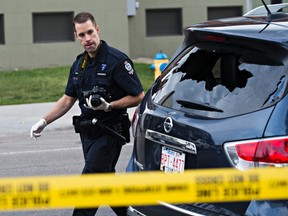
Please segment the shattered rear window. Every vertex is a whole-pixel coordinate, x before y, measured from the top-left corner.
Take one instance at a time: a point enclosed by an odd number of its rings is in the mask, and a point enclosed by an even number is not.
[[[285,87],[285,68],[282,64],[259,52],[245,49],[226,47],[221,47],[205,49],[197,47],[190,47],[170,65],[161,81],[153,91],[153,98],[154,102],[166,107],[199,115],[207,116],[213,118],[221,118],[244,114],[270,106],[282,97]]]

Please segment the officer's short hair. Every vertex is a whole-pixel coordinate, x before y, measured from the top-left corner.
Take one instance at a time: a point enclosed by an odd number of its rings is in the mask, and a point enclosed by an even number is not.
[[[92,20],[91,21],[95,26],[97,25],[93,15],[91,13],[87,12],[82,12],[78,13],[74,18],[73,21],[73,26],[74,32],[76,32],[75,27],[75,23],[78,23],[79,24],[87,22],[88,20]]]

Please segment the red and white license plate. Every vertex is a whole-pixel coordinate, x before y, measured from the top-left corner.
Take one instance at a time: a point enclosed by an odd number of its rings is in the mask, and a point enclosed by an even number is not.
[[[185,160],[185,153],[181,152],[175,151],[164,146],[162,148],[161,162],[160,166],[160,170],[162,170],[165,172],[183,173],[184,172]]]

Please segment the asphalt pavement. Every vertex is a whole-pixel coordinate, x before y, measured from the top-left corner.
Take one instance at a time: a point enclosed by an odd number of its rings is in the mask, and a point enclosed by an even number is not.
[[[45,114],[51,110],[55,102],[48,103],[40,103],[30,104],[14,105],[10,105],[0,106],[0,117],[1,121],[0,132],[0,137],[3,137],[16,134],[20,134],[27,133],[29,136],[31,126],[41,119]],[[44,129],[50,131],[52,130],[72,128],[73,127],[72,122],[72,115],[80,115],[80,109],[76,102],[75,105],[63,116],[51,124],[50,124]],[[130,118],[132,118],[135,108],[129,108],[128,111]]]

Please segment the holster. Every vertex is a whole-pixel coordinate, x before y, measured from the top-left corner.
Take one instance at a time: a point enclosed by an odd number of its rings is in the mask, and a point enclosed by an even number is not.
[[[126,139],[126,143],[129,143],[130,141],[130,130],[131,124],[128,113],[124,113],[122,117],[122,134]]]
[[[75,133],[80,133],[81,129],[80,124],[83,119],[83,117],[81,116],[73,116],[72,119],[72,123],[74,127]]]

